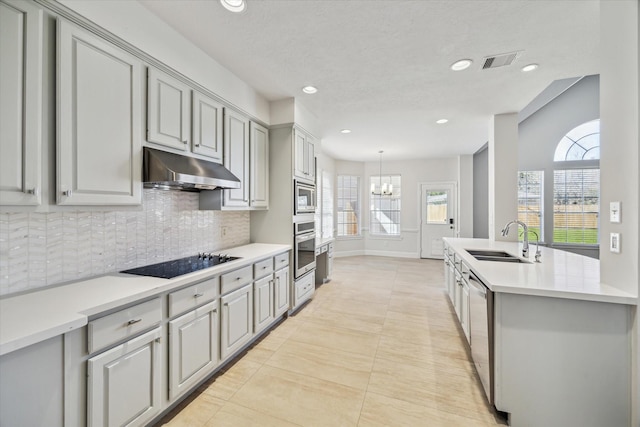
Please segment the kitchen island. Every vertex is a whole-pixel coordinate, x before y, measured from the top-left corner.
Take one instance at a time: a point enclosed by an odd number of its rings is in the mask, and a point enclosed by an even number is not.
[[[631,422],[631,372],[632,318],[636,297],[599,281],[599,260],[541,246],[541,263],[535,263],[532,246],[530,258],[522,259],[522,244],[481,239],[465,239],[445,238],[447,286],[474,357],[475,349],[489,346],[489,358],[481,363],[489,363],[487,378],[491,378],[488,396],[498,410],[508,413],[510,426],[629,426]],[[464,289],[469,280],[479,282],[487,288],[487,297],[491,302],[487,311],[487,325],[480,325],[490,336],[473,335],[481,320],[474,316],[473,289]],[[516,262],[478,260],[469,251],[501,251],[521,259]]]

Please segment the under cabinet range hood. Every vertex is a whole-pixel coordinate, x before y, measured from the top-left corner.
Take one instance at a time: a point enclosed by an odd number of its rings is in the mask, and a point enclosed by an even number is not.
[[[241,187],[240,180],[227,169],[223,165],[200,159],[158,150],[143,146],[143,180],[145,188],[169,189],[196,192],[202,190],[225,189],[237,189]]]

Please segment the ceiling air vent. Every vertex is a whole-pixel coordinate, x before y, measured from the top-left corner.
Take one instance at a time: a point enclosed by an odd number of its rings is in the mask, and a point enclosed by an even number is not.
[[[491,56],[485,58],[483,64],[482,69],[498,68],[499,67],[511,65],[514,60],[518,56],[519,52],[513,52],[509,53]]]

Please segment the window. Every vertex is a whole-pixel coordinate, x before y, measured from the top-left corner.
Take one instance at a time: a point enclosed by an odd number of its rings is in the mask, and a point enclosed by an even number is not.
[[[600,173],[599,169],[568,169],[568,170],[554,170],[554,226],[553,241],[557,243],[592,244],[598,244],[599,214],[599,179]]]
[[[326,171],[322,171],[322,201],[321,206],[322,238],[332,238],[333,236],[333,195],[333,184],[332,175]]]
[[[338,193],[337,200],[337,236],[342,237],[355,237],[360,236],[360,178],[357,176],[343,175],[339,175],[337,186]]]
[[[401,202],[401,175],[381,176],[372,176],[370,180],[371,188],[370,227],[370,234],[382,236],[400,236]],[[393,189],[386,193],[380,190],[385,190],[385,187]]]
[[[427,205],[426,214],[426,220],[428,224],[446,224],[448,221],[448,214],[447,210],[448,206],[448,192],[444,191],[429,191],[426,195],[427,200],[426,201]]]
[[[544,241],[543,216],[543,171],[520,171],[518,174],[518,219],[523,222],[528,226],[530,232],[529,239],[532,240],[536,237],[532,232],[536,233],[540,241]],[[518,239],[522,242],[522,236]]]
[[[555,167],[554,174],[554,214],[553,237],[554,243],[560,243],[594,245],[599,243],[599,231],[600,177],[599,163],[600,153],[600,120],[594,120],[578,126],[566,134],[558,144],[554,156]]]

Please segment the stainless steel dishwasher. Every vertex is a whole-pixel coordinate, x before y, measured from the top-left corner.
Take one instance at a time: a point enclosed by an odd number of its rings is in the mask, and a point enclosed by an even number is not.
[[[471,352],[475,367],[478,373],[488,400],[493,406],[494,402],[494,349],[493,324],[494,320],[493,307],[493,292],[488,289],[477,277],[472,270],[469,275],[470,309],[470,330]]]

